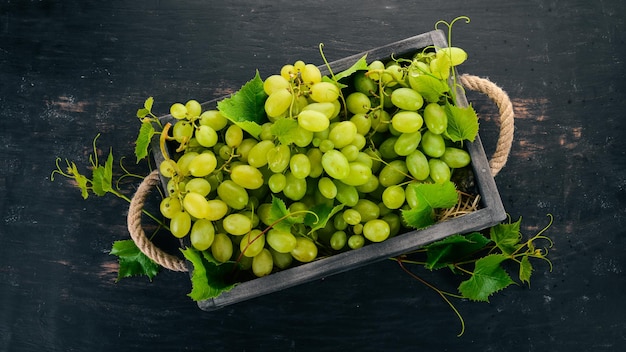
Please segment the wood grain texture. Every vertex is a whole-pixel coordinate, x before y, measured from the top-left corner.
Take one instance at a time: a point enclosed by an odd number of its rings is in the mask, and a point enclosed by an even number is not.
[[[109,351],[113,350],[312,351],[360,350],[427,351],[617,351],[626,348],[624,313],[626,224],[626,163],[623,139],[626,109],[623,93],[626,89],[625,2],[617,0],[523,1],[347,1],[152,1],[140,4],[117,0],[102,2],[72,1],[5,2],[0,5],[0,277],[0,351]],[[172,102],[193,98],[204,101],[235,91],[259,70],[263,77],[298,58],[319,65],[318,43],[323,42],[330,61],[431,30],[438,19],[448,19],[467,14],[472,22],[456,24],[453,43],[466,49],[470,56],[462,71],[491,79],[511,96],[516,114],[515,141],[507,164],[496,179],[506,211],[515,219],[523,217],[525,234],[533,234],[548,223],[547,213],[554,214],[554,223],[547,234],[556,241],[550,255],[555,270],[537,262],[531,286],[510,287],[487,303],[457,302],[468,328],[463,338],[456,337],[460,327],[453,313],[436,294],[406,275],[391,261],[374,264],[209,313],[202,311],[185,296],[191,288],[185,273],[162,272],[153,282],[139,278],[116,282],[116,260],[108,254],[112,241],[129,238],[125,225],[127,203],[114,197],[82,199],[75,186],[63,179],[50,180],[56,157],[69,158],[86,167],[93,137],[98,133],[101,154],[113,146],[115,156],[128,156],[127,167],[138,173],[148,173],[147,165],[133,163],[134,113],[148,95],[156,97],[154,110],[164,112]],[[468,91],[467,96],[481,116],[481,137],[489,156],[495,147],[497,109],[483,96]],[[421,276],[444,287],[452,283],[448,275],[418,270]],[[137,183],[126,182],[123,188],[131,194]]]

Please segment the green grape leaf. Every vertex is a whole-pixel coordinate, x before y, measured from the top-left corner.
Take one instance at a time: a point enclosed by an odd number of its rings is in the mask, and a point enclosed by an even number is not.
[[[304,216],[291,215],[285,204],[283,200],[277,197],[272,196],[272,201],[268,217],[268,223],[273,224],[273,228],[288,232],[290,232],[292,225],[304,222]]]
[[[151,140],[155,133],[154,127],[151,122],[143,122],[140,128],[135,144],[135,154],[137,163],[148,155],[148,150]]]
[[[411,87],[420,93],[424,99],[428,102],[437,102],[441,99],[439,98],[451,89],[445,81],[437,78],[428,74],[421,74],[417,76],[410,78],[411,83]]]
[[[112,179],[113,157],[111,149],[110,151],[107,160],[104,165],[99,165],[93,170],[92,175],[92,189],[95,194],[99,196],[104,196],[108,192],[113,191],[112,184]]]
[[[185,258],[192,263],[193,269],[191,276],[192,289],[188,296],[195,301],[200,301],[217,297],[222,293],[230,290],[236,285],[227,283],[225,279],[228,274],[232,271],[232,266],[225,263],[220,263],[211,257],[206,251],[200,252],[193,248],[180,249]]]
[[[154,99],[153,97],[148,97],[144,102],[144,108],[148,110],[149,111],[151,111],[153,105]]]
[[[141,275],[149,276],[150,281],[159,273],[160,266],[140,251],[133,240],[114,241],[110,254],[118,257],[119,265],[117,281],[123,278]]]
[[[347,77],[360,70],[366,70],[368,69],[368,65],[366,60],[367,56],[367,54],[363,56],[355,62],[352,66],[345,70],[339,73],[334,75],[334,78],[337,82],[346,77]]]
[[[474,271],[471,278],[461,283],[458,288],[460,293],[466,298],[475,301],[482,301],[489,302],[489,298],[492,294],[501,290],[514,283],[509,274],[499,265],[509,257],[502,254],[491,254],[476,261]]]
[[[299,127],[298,123],[296,120],[288,118],[282,118],[275,121],[271,126],[270,131],[273,135],[277,137],[280,143],[284,145],[289,145],[293,143],[296,139],[297,130]]]
[[[73,162],[71,162],[71,166],[69,166],[67,170],[68,174],[72,175],[73,179],[76,181],[77,187],[81,190],[81,194],[83,198],[83,199],[87,199],[89,194],[87,185],[89,181],[86,176],[82,175],[78,170],[76,164]]]
[[[520,281],[523,283],[527,283],[530,287],[530,280],[532,273],[533,269],[532,265],[529,260],[528,255],[524,255],[520,263],[519,275]]]
[[[478,117],[475,111],[471,105],[464,108],[458,107],[449,103],[446,103],[445,108],[448,120],[448,126],[445,133],[448,138],[456,142],[465,140],[474,141],[478,133],[479,128]]]
[[[429,226],[434,223],[434,209],[439,208],[449,208],[455,206],[458,201],[458,195],[454,183],[450,181],[440,183],[413,183],[409,185],[409,192],[415,192],[417,199],[417,206],[408,210],[402,210],[402,215],[406,224],[417,229]]]
[[[484,248],[491,241],[479,232],[474,232],[466,235],[453,235],[432,243],[424,247],[426,251],[427,257],[425,267],[430,270],[436,270],[444,267],[448,267],[465,259]]]
[[[317,204],[308,210],[316,214],[307,213],[304,218],[304,224],[309,227],[311,227],[310,232],[313,232],[319,229],[325,228],[328,221],[336,214],[343,209],[344,205],[340,204],[334,207],[328,204]]]
[[[257,71],[255,77],[249,81],[238,91],[229,97],[218,102],[217,107],[224,117],[240,127],[254,137],[258,139],[262,130],[261,125],[267,121],[267,117],[265,113],[264,106],[267,95],[264,91],[263,86],[263,81],[260,77],[258,70]]]
[[[521,217],[518,221],[509,224],[503,223],[498,224],[490,228],[490,232],[489,234],[491,239],[502,252],[503,253],[509,255],[517,251],[520,246],[521,235],[520,231],[521,223]]]

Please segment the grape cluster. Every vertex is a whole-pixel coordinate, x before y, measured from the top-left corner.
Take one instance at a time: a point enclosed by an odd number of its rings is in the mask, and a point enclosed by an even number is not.
[[[198,250],[207,251],[219,262],[238,261],[241,267],[261,276],[291,266],[294,259],[301,263],[311,262],[320,255],[361,247],[369,242],[381,242],[403,230],[401,210],[418,206],[419,200],[406,187],[415,182],[441,183],[450,180],[452,170],[468,166],[470,155],[456,143],[446,139],[447,115],[443,105],[451,97],[445,90],[436,96],[422,94],[419,77],[424,75],[445,81],[453,67],[463,61],[465,53],[449,49],[437,52],[422,52],[410,60],[370,63],[367,70],[359,70],[340,82],[324,77],[316,66],[299,61],[282,67],[279,74],[269,76],[262,82],[266,97],[264,109],[268,119],[255,139],[216,110],[204,110],[196,100],[172,104],[170,112],[176,121],[168,138],[176,142],[179,158],[166,158],[160,165],[160,173],[170,179],[160,210],[169,221],[171,233],[178,238],[188,236],[192,246]],[[277,227],[271,216],[273,197],[281,198],[292,217],[303,216],[316,205],[342,206],[323,227],[313,231],[297,220],[290,228]],[[291,123],[288,138],[278,138],[286,121]]]

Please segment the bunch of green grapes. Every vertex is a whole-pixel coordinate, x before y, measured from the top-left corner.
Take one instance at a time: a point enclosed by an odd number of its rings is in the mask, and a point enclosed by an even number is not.
[[[178,239],[188,236],[192,246],[201,251],[209,251],[218,262],[236,261],[259,277],[290,266],[294,260],[301,264],[315,260],[319,255],[360,248],[368,243],[383,241],[404,229],[400,210],[419,206],[415,193],[406,191],[411,183],[450,181],[452,170],[470,164],[470,154],[446,138],[447,118],[443,105],[450,98],[449,91],[425,100],[415,82],[420,75],[435,76],[443,81],[465,53],[443,54],[419,53],[411,60],[370,63],[367,70],[356,71],[342,86],[324,77],[316,66],[299,61],[264,79],[263,89],[267,95],[264,107],[268,120],[257,140],[215,110],[203,110],[197,101],[172,104],[170,112],[176,121],[169,137],[177,143],[181,156],[176,160],[168,158],[159,166],[161,174],[169,178],[168,193],[161,203],[161,212],[170,222],[170,230]],[[272,196],[281,198],[292,215],[304,214],[315,205],[344,206],[327,222],[326,227],[313,231],[297,221],[289,230],[274,228],[271,216]],[[289,144],[282,144],[271,128],[284,118],[298,122],[290,132]]]

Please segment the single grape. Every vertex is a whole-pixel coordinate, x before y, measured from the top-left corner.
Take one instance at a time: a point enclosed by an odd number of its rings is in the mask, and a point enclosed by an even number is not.
[[[208,216],[210,210],[207,199],[203,196],[197,193],[189,192],[184,196],[182,204],[185,211],[195,218],[199,219],[204,218]]]
[[[272,228],[268,231],[266,241],[271,248],[280,253],[289,253],[295,248],[297,243],[296,238],[292,233],[285,231]]]
[[[265,245],[265,236],[262,231],[257,229],[253,229],[242,237],[240,244],[240,250],[243,255],[247,257],[253,257],[260,253],[263,249]]]
[[[465,150],[453,147],[446,147],[444,154],[439,158],[443,161],[451,168],[461,168],[466,166],[470,164],[471,160],[470,154]]]
[[[371,108],[371,102],[369,97],[364,93],[358,91],[349,94],[346,99],[346,106],[349,112],[353,114],[360,114],[360,113],[364,114],[368,112]]]
[[[298,178],[294,176],[290,171],[285,174],[286,178],[286,184],[283,190],[283,194],[288,198],[295,201],[301,200],[305,196],[307,188],[307,183],[306,179]]]
[[[215,236],[215,229],[211,221],[204,219],[197,219],[192,226],[190,234],[190,241],[193,247],[201,251],[207,250],[212,244],[214,240]]]
[[[180,211],[171,218],[170,223],[170,231],[174,236],[178,238],[182,238],[186,236],[189,232],[191,228],[191,219],[190,214],[184,211]]]
[[[424,121],[429,131],[435,134],[441,134],[446,131],[447,127],[447,116],[445,111],[443,107],[436,103],[430,103],[425,106],[424,112]]]
[[[441,59],[445,59],[449,60],[449,61],[452,66],[456,66],[461,64],[466,61],[468,56],[466,52],[462,49],[458,47],[446,47],[438,50],[436,54],[436,58]]]
[[[186,102],[185,106],[188,118],[195,118],[199,117],[202,112],[202,108],[200,103],[196,100],[190,100]]]
[[[290,88],[290,84],[288,80],[284,77],[280,75],[272,75],[268,77],[263,83],[263,87],[264,91],[268,96],[275,92],[279,90],[286,90]]]
[[[424,101],[421,95],[416,91],[410,88],[406,88],[402,87],[394,90],[391,95],[391,102],[397,107],[403,110],[410,111],[416,111],[420,109],[423,105]]]
[[[403,133],[399,136],[394,144],[394,149],[395,153],[401,156],[406,156],[416,150],[419,145],[421,141],[421,135],[420,130],[412,133]]]
[[[356,211],[360,214],[360,218],[361,218],[360,222],[367,222],[371,220],[376,219],[380,216],[380,209],[378,205],[372,201],[367,199],[359,199],[356,204],[351,208]]]
[[[170,219],[176,214],[182,210],[182,205],[179,199],[175,197],[164,197],[160,203],[160,211],[162,215],[166,218]]]
[[[189,171],[192,176],[197,177],[203,177],[208,175],[215,170],[217,164],[217,160],[214,154],[210,151],[206,151],[200,154],[199,154],[192,159],[189,164]]]
[[[406,158],[406,164],[409,172],[412,177],[418,180],[423,180],[427,179],[430,173],[430,169],[428,163],[427,157],[419,150],[415,150],[410,154]]]
[[[173,138],[179,143],[184,143],[182,142],[187,141],[192,138],[194,130],[193,124],[187,120],[178,120],[174,125],[172,129]]]
[[[404,205],[405,201],[405,191],[401,186],[397,185],[393,185],[386,188],[385,189],[382,194],[382,201],[385,206],[390,209],[398,209]]]
[[[309,158],[304,154],[294,154],[290,160],[290,171],[294,177],[303,179],[310,175],[311,168],[311,164]]]
[[[200,195],[206,197],[210,193],[211,189],[211,185],[207,179],[201,178],[194,178],[186,182],[185,187],[185,192],[192,192]]]
[[[212,199],[207,201],[209,209],[209,215],[204,218],[208,220],[215,221],[222,219],[228,213],[229,209],[227,204],[223,201],[219,199]]]
[[[347,242],[347,235],[345,231],[335,231],[332,235],[330,239],[330,246],[335,250],[340,250],[344,248],[346,246]]]
[[[244,164],[240,164],[233,167],[230,174],[231,179],[237,184],[247,189],[258,189],[263,185],[264,181],[263,175],[259,169],[249,165]]]
[[[199,125],[196,129],[194,136],[199,144],[204,147],[211,147],[216,144],[218,140],[218,136],[215,130],[209,126],[205,125]]]
[[[174,118],[179,120],[182,119],[186,118],[187,114],[187,110],[185,106],[181,103],[175,103],[170,106],[170,113]]]
[[[190,173],[189,166],[191,162],[199,153],[192,151],[188,151],[182,155],[176,162],[180,175],[186,176],[190,176]]]
[[[357,128],[357,133],[361,135],[365,135],[370,131],[372,124],[372,122],[368,114],[360,113],[362,114],[354,114],[350,119],[350,121],[354,123]]]
[[[430,176],[435,183],[442,183],[450,180],[451,174],[450,168],[445,162],[441,160],[436,158],[429,159]]]
[[[219,262],[223,263],[228,261],[231,259],[233,252],[233,244],[229,236],[223,233],[219,233],[215,235],[214,240],[210,248],[213,258]]]
[[[316,244],[308,238],[304,237],[298,237],[296,240],[296,245],[294,249],[290,252],[293,257],[300,262],[305,263],[311,262],[317,257],[318,251]]]
[[[177,164],[174,160],[170,159],[166,159],[159,164],[159,171],[164,177],[171,178],[176,174],[177,174],[177,170],[178,168]]]
[[[353,81],[354,87],[357,91],[365,94],[371,96],[378,92],[378,84],[372,79],[366,75],[366,71],[357,71],[354,75]]]
[[[273,193],[278,193],[282,191],[286,185],[286,177],[284,174],[280,173],[274,173],[269,177],[268,181],[268,185],[270,189]]]
[[[328,118],[324,113],[314,110],[305,110],[300,112],[297,119],[299,126],[303,128],[308,131],[315,132],[320,132],[326,130],[329,126],[330,122]]]
[[[322,157],[322,165],[326,173],[331,177],[335,179],[344,179],[349,175],[350,171],[350,167],[349,162],[345,156],[339,151],[334,149],[326,152]]]
[[[338,99],[340,92],[339,88],[335,84],[328,82],[319,82],[312,85],[310,91],[310,97],[316,102],[332,102]]]
[[[335,180],[334,183],[337,189],[337,193],[336,198],[339,202],[347,206],[351,207],[356,205],[359,199],[359,194],[355,186],[348,185],[338,180]]]
[[[258,168],[262,167],[268,163],[268,158],[270,151],[276,146],[272,140],[262,140],[253,146],[249,151],[247,157],[247,163],[251,166]]]
[[[309,177],[316,178],[320,177],[324,170],[321,162],[323,155],[322,151],[318,148],[310,148],[306,154],[310,162],[311,168],[310,167]]]
[[[438,134],[435,134],[427,130],[422,136],[421,147],[424,153],[425,154],[433,158],[439,158],[444,154],[446,145],[444,140],[442,136]]]
[[[225,180],[219,184],[217,188],[217,194],[220,198],[224,202],[233,209],[240,210],[245,208],[249,201],[249,197],[248,193],[246,189],[231,180]]]
[[[345,221],[348,225],[355,225],[361,222],[361,215],[358,210],[354,209],[346,209],[342,214],[342,216]]]
[[[380,184],[384,187],[388,187],[402,183],[404,180],[408,172],[408,169],[404,160],[398,159],[390,162],[381,170],[378,177]]]
[[[235,148],[239,146],[239,145],[243,140],[243,131],[240,126],[234,125],[230,125],[227,129],[224,138],[225,143],[231,148]]]
[[[321,82],[322,78],[322,76],[320,70],[315,65],[311,64],[306,64],[301,70],[301,77],[304,83],[308,85],[312,85],[316,83]]]
[[[358,249],[363,247],[365,243],[365,238],[361,235],[353,234],[355,235],[351,235],[348,239],[348,247],[351,249]]]
[[[269,117],[276,118],[285,116],[289,109],[292,103],[293,99],[293,95],[289,90],[285,89],[281,89],[276,91],[269,95],[264,104],[264,108],[266,113]]]
[[[357,133],[357,127],[353,122],[349,121],[343,121],[336,124],[330,130],[329,135],[329,139],[333,142],[335,149],[340,149],[352,143]]]
[[[423,124],[423,120],[422,116],[418,113],[414,111],[401,111],[393,115],[391,121],[393,128],[399,132],[404,133],[413,133],[419,131]]]
[[[388,223],[381,219],[375,219],[368,221],[364,224],[363,231],[363,235],[369,240],[373,242],[381,242],[388,238],[391,232],[390,227]]]
[[[321,113],[329,119],[329,120],[336,116],[337,112],[336,106],[335,106],[334,102],[313,102],[308,104],[301,110],[304,111],[313,110]]]
[[[293,261],[293,257],[292,256],[289,252],[285,253],[282,253],[278,252],[270,247],[269,250],[271,253],[274,265],[276,267],[280,269],[285,269],[290,267]]]
[[[267,276],[272,272],[273,268],[273,260],[272,255],[268,249],[263,249],[260,253],[253,257],[252,264],[252,270],[255,276],[260,277]]]
[[[222,221],[222,226],[226,232],[232,235],[239,236],[243,235],[249,232],[252,228],[252,223],[251,219],[243,214],[237,213],[231,213],[225,217]]]
[[[368,77],[373,80],[378,81],[380,80],[382,73],[385,69],[385,66],[383,62],[379,60],[375,60],[370,63],[368,67],[367,76]]]
[[[212,128],[216,131],[219,131],[228,125],[228,120],[217,110],[206,110],[200,115],[199,124],[208,126]]]
[[[279,144],[267,150],[265,154],[266,159],[270,170],[275,173],[280,173],[286,170],[289,165],[291,158],[291,153],[290,149],[288,145]],[[261,159],[260,154],[257,158]]]
[[[334,182],[328,177],[320,177],[318,183],[318,188],[320,192],[324,197],[329,199],[333,199],[336,197],[337,193],[337,187],[336,187]]]
[[[349,163],[349,171],[348,176],[340,180],[344,183],[351,186],[359,186],[364,184],[368,182],[372,173],[371,167],[363,163],[354,161]]]

